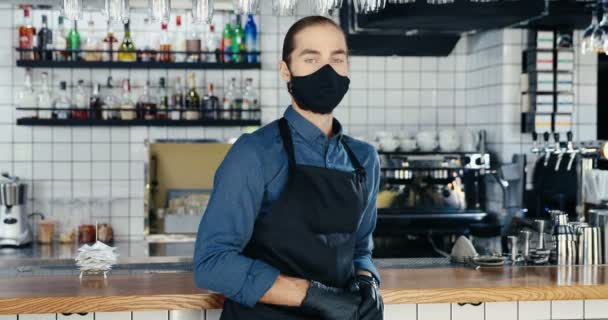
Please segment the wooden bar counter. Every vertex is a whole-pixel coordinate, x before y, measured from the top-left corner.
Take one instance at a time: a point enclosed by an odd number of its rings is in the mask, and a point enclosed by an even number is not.
[[[476,270],[469,268],[433,268],[413,269],[385,268],[381,269],[383,296],[387,304],[465,303],[519,301],[608,299],[608,266],[577,266],[567,267],[544,266],[534,267],[483,268]],[[223,296],[196,287],[191,272],[153,273],[134,275],[111,275],[105,280],[100,277],[85,277],[81,280],[76,276],[39,276],[8,278],[0,278],[0,314],[53,313],[97,312],[151,310],[218,309],[222,307]]]

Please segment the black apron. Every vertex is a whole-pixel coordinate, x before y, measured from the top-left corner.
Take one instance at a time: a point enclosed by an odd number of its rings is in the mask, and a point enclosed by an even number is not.
[[[289,169],[287,185],[268,213],[258,218],[255,223],[252,235],[242,254],[250,258],[261,260],[277,268],[285,275],[310,280],[315,280],[330,286],[345,288],[354,272],[353,262],[358,224],[367,202],[367,194],[364,169],[344,140],[342,142],[355,171],[349,172],[334,169],[296,164],[291,133],[286,119],[282,117],[279,121],[279,128],[288,157]],[[260,303],[251,308],[226,298],[220,320],[311,320],[312,318],[303,314],[299,308],[279,306]]]

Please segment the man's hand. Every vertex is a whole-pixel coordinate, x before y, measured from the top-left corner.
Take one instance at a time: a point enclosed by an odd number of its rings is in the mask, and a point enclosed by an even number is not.
[[[383,320],[384,305],[383,300],[378,287],[378,283],[371,275],[358,274],[352,279],[350,287],[351,292],[358,292],[362,300],[359,309],[360,320]]]
[[[319,317],[323,320],[360,320],[358,311],[361,300],[360,295],[354,292],[326,286],[316,281],[312,281],[302,304],[302,308],[311,315]]]

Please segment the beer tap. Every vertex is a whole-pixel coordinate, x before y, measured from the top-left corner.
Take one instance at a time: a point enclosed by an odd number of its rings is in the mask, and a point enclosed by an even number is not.
[[[579,153],[580,153],[580,149],[576,148],[577,149],[574,148],[572,140],[573,140],[573,134],[570,130],[567,133],[567,148],[566,153],[568,153],[569,157],[569,161],[567,167],[567,171],[570,171],[578,152]]]
[[[565,151],[561,146],[560,141],[560,136],[558,132],[554,133],[555,146],[554,153],[558,156],[555,167],[555,171],[559,171],[559,168],[564,155]]]
[[[545,156],[544,162],[544,166],[547,167],[548,165],[552,150],[549,146],[549,142],[550,134],[549,132],[545,132],[543,133],[544,147],[544,154],[545,152],[544,158]]]
[[[538,138],[538,133],[535,131],[533,132],[532,133],[533,147],[531,151],[532,153],[536,154],[540,154],[541,152],[540,147],[539,149]]]

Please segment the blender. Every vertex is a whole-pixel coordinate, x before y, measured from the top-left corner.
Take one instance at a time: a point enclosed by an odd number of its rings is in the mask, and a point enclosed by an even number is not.
[[[32,237],[27,219],[27,213],[25,204],[26,194],[26,185],[21,183],[18,177],[11,177],[6,172],[1,175],[9,181],[0,182],[0,246],[22,246],[31,243]]]

